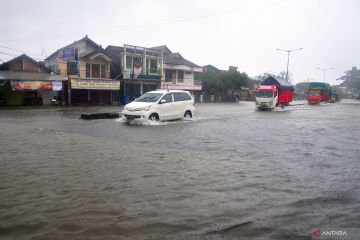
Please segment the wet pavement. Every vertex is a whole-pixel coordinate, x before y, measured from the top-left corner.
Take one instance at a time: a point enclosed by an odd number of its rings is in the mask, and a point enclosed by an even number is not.
[[[0,239],[241,239],[311,239],[310,233],[319,228],[360,229],[360,102],[345,100],[339,103],[310,106],[303,102],[295,102],[296,106],[270,112],[255,112],[254,102],[242,102],[234,104],[196,104],[197,112],[193,119],[151,124],[129,124],[120,119],[109,119],[88,121],[79,119],[81,112],[121,111],[120,107],[21,108],[0,110]]]

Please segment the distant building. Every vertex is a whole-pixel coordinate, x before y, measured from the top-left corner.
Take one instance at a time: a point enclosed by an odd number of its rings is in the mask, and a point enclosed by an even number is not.
[[[220,72],[221,70],[217,68],[212,65],[206,65],[201,68],[203,68],[203,72],[205,73],[210,72]]]
[[[160,50],[130,45],[124,45],[122,46],[108,46],[105,50],[111,57],[113,60],[111,67],[111,73],[114,78],[120,79],[122,83],[121,94],[129,96],[137,97],[146,92],[160,88],[163,65],[163,52]]]
[[[66,77],[68,81],[65,85],[66,91],[65,101],[72,104],[92,104],[96,105],[100,104],[112,104],[117,102],[120,89],[120,81],[110,79],[110,68],[111,58],[102,47],[86,36],[85,37],[73,43],[59,49],[45,59],[45,64],[53,71],[58,73],[62,76]]]
[[[66,79],[56,74],[52,73],[50,69],[36,61],[27,55],[23,54],[11,60],[0,65],[0,105],[14,106],[27,105],[50,105],[53,97],[62,95],[63,83]]]
[[[201,82],[195,79],[195,74],[203,71],[202,67],[199,66],[186,59],[179,53],[174,53],[165,45],[162,46],[154,47],[151,49],[160,50],[163,52],[164,58],[163,71],[161,83],[161,88],[164,89],[181,90],[185,90],[189,91],[193,94],[202,90]]]

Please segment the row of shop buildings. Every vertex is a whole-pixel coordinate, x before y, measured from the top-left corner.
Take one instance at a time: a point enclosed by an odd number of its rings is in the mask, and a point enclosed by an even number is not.
[[[201,83],[195,80],[196,73],[204,71],[201,67],[184,58],[180,53],[173,52],[166,46],[148,48],[130,45],[114,46],[109,46],[105,49],[87,36],[57,50],[42,62],[38,62],[24,54],[0,65],[0,105],[46,105],[51,104],[53,98],[59,99],[62,104],[83,105],[90,105],[117,104],[132,97],[137,97],[146,92],[157,89],[167,89],[188,90],[194,95],[200,93],[202,88]]]

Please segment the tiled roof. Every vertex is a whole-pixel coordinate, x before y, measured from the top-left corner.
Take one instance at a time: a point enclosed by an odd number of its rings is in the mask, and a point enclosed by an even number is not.
[[[21,59],[26,59],[35,64],[36,65],[37,65],[49,73],[51,72],[51,70],[43,64],[39,62],[36,61],[30,57],[25,54],[23,54],[10,60],[0,65],[0,70],[8,70],[8,65],[13,62],[17,61]]]
[[[151,49],[162,51],[165,55],[170,54],[173,52],[165,45],[160,45],[162,46],[151,47]]]
[[[124,52],[124,48],[122,47],[109,45],[109,46],[106,47],[105,50],[110,57],[114,60],[119,61],[121,60],[120,53]]]
[[[178,53],[172,53],[165,56],[164,57],[164,64],[182,65],[193,67],[197,67],[201,68],[201,67],[195,64],[184,58]]]
[[[85,42],[89,43],[95,47],[96,51],[104,53],[106,56],[107,54],[104,49],[100,45],[96,43],[92,40],[86,35],[85,37],[79,40],[74,42],[74,43],[69,44],[64,47],[61,48],[57,50],[48,57],[47,56],[46,60],[50,58],[56,54],[57,54],[65,48],[70,46],[77,42],[83,41],[87,41]],[[81,56],[79,57],[83,57],[85,56]],[[88,55],[87,53],[86,55]]]

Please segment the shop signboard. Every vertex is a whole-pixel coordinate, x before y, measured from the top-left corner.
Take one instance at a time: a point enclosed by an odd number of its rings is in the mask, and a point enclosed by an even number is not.
[[[26,81],[16,80],[12,80],[11,83],[12,90],[44,90],[61,91],[62,89],[62,82],[60,81]]]
[[[86,79],[71,79],[71,88],[74,89],[85,89],[104,90],[119,90],[120,88],[120,81],[108,80],[104,80]]]
[[[52,82],[52,90],[55,91],[61,91],[62,89],[62,82],[60,81],[56,81]]]
[[[52,90],[53,88],[52,82],[48,81],[28,81],[12,80],[11,82],[12,90]]]

